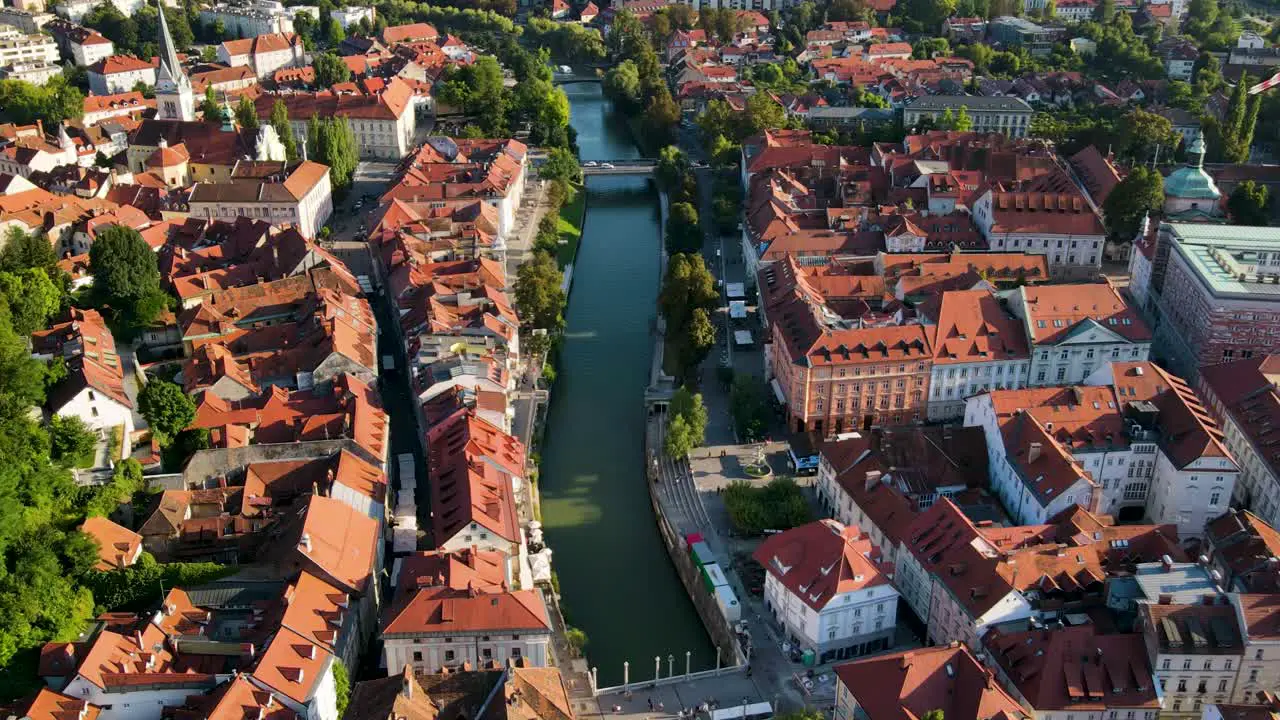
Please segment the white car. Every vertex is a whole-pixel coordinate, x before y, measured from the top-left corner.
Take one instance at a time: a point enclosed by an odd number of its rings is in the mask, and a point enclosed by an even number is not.
[[[603,163],[599,166],[605,169],[612,169],[616,166],[610,163],[605,162],[607,163]]]

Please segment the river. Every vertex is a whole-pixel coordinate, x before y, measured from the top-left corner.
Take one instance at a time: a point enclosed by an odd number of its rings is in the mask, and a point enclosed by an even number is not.
[[[676,655],[676,673],[684,671],[685,651],[691,651],[693,671],[715,667],[715,650],[666,553],[653,516],[643,471],[644,395],[652,352],[650,329],[656,313],[661,233],[657,199],[649,180],[637,177],[593,177],[587,181],[587,210],[582,241],[574,268],[565,339],[550,407],[540,475],[543,525],[559,581],[567,622],[588,634],[587,658],[598,670],[600,687],[622,684],[624,661],[631,661],[631,682],[653,679],[653,657],[662,656],[662,675],[667,676],[667,655]],[[613,113],[597,82],[565,85],[582,161],[639,158],[623,118]]]

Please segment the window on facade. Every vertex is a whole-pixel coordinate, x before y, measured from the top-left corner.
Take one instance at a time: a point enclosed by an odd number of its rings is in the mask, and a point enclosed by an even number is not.
[[[1212,668],[1212,660],[1205,660],[1203,669],[1207,671],[1211,670]]]
[[[423,658],[421,651],[414,651],[412,654],[414,662],[421,662]]]
[[[1171,669],[1171,660],[1166,658],[1162,662],[1162,670],[1167,670]]]
[[[1179,679],[1177,686],[1177,692],[1186,692],[1187,686],[1187,681],[1184,679]]]
[[[1220,693],[1225,693],[1227,690],[1227,680],[1222,678],[1219,682],[1217,691]]]
[[[450,662],[454,660],[456,656],[455,651],[451,650],[445,650],[445,661]]]
[[[1185,659],[1183,662],[1183,670],[1190,670],[1192,661],[1189,659]]]

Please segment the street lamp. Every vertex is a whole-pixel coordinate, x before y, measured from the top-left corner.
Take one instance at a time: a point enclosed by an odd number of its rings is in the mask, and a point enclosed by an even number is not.
[[[691,651],[686,651],[686,675],[690,675],[691,659]]]
[[[668,659],[668,677],[673,677],[673,666],[675,657],[674,654],[669,654]]]

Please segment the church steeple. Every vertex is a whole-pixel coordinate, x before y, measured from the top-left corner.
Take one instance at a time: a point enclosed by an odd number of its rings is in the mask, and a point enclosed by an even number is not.
[[[180,65],[167,24],[162,0],[157,0],[157,10],[159,14],[159,31],[158,35],[159,63],[156,86],[157,116],[160,119],[191,121],[195,120],[195,109],[194,92],[190,81]]]

